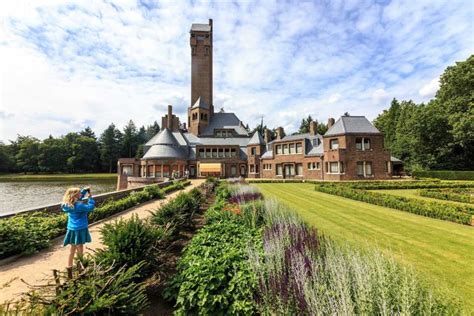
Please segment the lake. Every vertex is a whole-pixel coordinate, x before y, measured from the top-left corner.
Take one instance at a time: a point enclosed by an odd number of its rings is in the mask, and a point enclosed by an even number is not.
[[[98,180],[84,181],[78,180],[78,182],[69,181],[63,182],[23,182],[0,182],[0,215],[8,213],[17,212],[21,210],[42,206],[50,204],[60,203],[67,188],[72,187],[81,187],[90,186],[92,194],[97,194],[116,191],[116,180]]]

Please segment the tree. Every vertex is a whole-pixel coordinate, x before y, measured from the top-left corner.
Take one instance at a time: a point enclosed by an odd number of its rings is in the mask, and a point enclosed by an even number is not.
[[[90,127],[87,127],[82,131],[78,133],[82,136],[84,136],[89,137],[94,139],[95,140],[97,139],[94,132],[92,131]]]
[[[120,131],[119,131],[112,122],[107,128],[101,135],[99,140],[100,144],[100,152],[101,162],[104,168],[110,173],[114,172],[116,171],[117,161],[120,156],[121,148],[121,135]]]
[[[130,158],[135,157],[138,147],[139,143],[137,137],[137,130],[135,125],[133,121],[131,119],[125,127],[123,132],[122,145],[122,157]]]
[[[146,131],[146,135],[145,142],[149,141],[150,139],[158,133],[159,133],[160,129],[160,127],[157,122],[158,121],[153,121],[155,122],[151,125],[147,126]]]
[[[67,167],[67,152],[65,144],[62,139],[56,139],[50,136],[46,139],[39,145],[39,151],[38,166],[40,171],[45,172],[62,172],[66,171]]]
[[[2,142],[0,140],[0,172],[10,172],[14,170],[15,164],[15,160],[13,154],[12,155],[11,145],[6,145]]]
[[[65,146],[68,154],[67,163],[67,168],[70,172],[74,173],[83,172],[93,172],[97,170],[99,154],[99,148],[97,143],[95,139],[87,136],[83,136],[79,133],[68,133],[64,138],[65,142]]]
[[[308,115],[307,119],[303,118],[299,128],[298,132],[294,133],[296,134],[300,134],[309,133],[310,129],[310,124],[313,120],[311,116],[312,115]]]
[[[35,172],[35,173],[39,171],[38,163],[39,153],[39,145],[40,143],[38,139],[30,136],[22,136],[18,135],[18,152],[15,157],[18,168],[25,173],[30,172]]]

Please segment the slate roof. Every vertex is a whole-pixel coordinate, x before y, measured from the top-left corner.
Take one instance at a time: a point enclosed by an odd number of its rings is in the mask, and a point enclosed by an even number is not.
[[[192,108],[198,108],[209,109],[209,105],[205,102],[201,96],[196,100],[196,101],[194,105],[193,104]]]
[[[402,163],[403,163],[403,161],[393,156],[391,156],[391,162]]]
[[[253,135],[249,142],[248,141],[248,145],[261,145],[265,143],[262,137],[258,131],[256,131]]]
[[[341,116],[335,123],[323,136],[330,136],[344,134],[380,134],[380,131],[364,116]]]
[[[202,136],[214,136],[214,129],[232,129],[240,136],[248,136],[248,131],[244,128],[242,123],[237,116],[233,113],[214,113],[211,118],[210,123],[201,133]]]
[[[164,128],[145,144],[145,149],[146,151],[142,159],[157,159],[168,158],[183,159],[187,159],[188,155],[187,153],[186,146],[182,146],[178,141],[174,135],[168,128]]]
[[[200,31],[207,32],[211,31],[211,26],[207,24],[199,24],[193,23],[191,27],[191,31]]]

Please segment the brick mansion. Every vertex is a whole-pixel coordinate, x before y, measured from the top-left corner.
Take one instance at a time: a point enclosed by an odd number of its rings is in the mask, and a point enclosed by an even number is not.
[[[162,129],[144,145],[144,154],[142,158],[121,158],[118,162],[118,189],[159,182],[174,175],[179,176],[187,175],[191,178],[212,176],[284,179],[288,178],[326,180],[387,179],[399,172],[402,165],[400,160],[392,157],[384,147],[384,136],[365,116],[343,116],[336,120],[328,118],[327,132],[323,135],[317,134],[317,125],[314,121],[310,123],[309,133],[285,136],[283,128],[279,127],[275,130],[276,138],[271,138],[272,133],[266,129],[262,136],[258,131],[250,135],[236,114],[214,110],[213,95],[213,29],[212,20],[207,24],[192,24],[190,32],[191,74],[191,102],[188,108],[187,123],[182,125],[169,104],[167,113],[162,119]]]

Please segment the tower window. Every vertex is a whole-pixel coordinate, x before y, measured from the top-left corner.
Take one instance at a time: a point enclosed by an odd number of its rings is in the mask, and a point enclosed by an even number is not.
[[[205,49],[205,55],[209,55],[209,47],[206,46]]]
[[[192,49],[192,55],[196,55],[196,47],[193,46]]]

